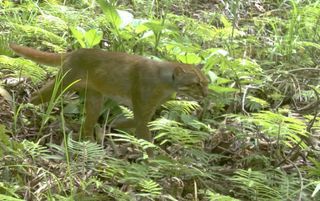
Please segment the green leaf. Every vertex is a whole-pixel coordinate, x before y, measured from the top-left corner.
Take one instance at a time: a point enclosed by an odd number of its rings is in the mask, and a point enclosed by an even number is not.
[[[201,62],[201,58],[197,55],[194,53],[183,53],[185,54],[181,54],[177,56],[177,58],[180,62],[188,64],[199,64]]]
[[[218,78],[217,74],[210,70],[210,71],[207,72],[207,74],[209,77],[211,82],[215,82]]]
[[[9,146],[10,144],[10,140],[9,136],[5,134],[7,131],[5,125],[0,124],[0,142],[1,142],[5,145]]]
[[[42,68],[38,68],[40,67],[35,63],[29,60],[27,60],[23,58],[13,58],[2,55],[0,55],[0,70],[6,68],[12,70],[13,70],[16,75],[16,77],[30,77],[33,82],[37,83],[46,78],[46,76],[47,72]],[[55,68],[51,68],[55,70],[57,69]]]
[[[209,85],[209,89],[212,90],[217,93],[230,93],[238,91],[237,89],[229,87],[224,87],[216,85]]]
[[[5,201],[24,201],[24,199],[20,199],[5,195],[1,194],[0,195],[0,200]]]
[[[84,39],[85,30],[80,27],[71,27],[70,29],[72,34],[74,37],[80,44],[82,48],[86,47],[86,45],[83,39]]]
[[[159,34],[165,27],[162,23],[163,22],[157,21],[148,21],[150,22],[146,22],[144,25],[154,32],[155,34]]]
[[[121,19],[116,9],[113,5],[109,3],[104,1],[105,0],[97,0],[106,17],[108,22],[110,23],[113,28],[118,29],[120,28],[121,23]]]
[[[320,190],[320,183],[316,185],[316,187],[313,192],[311,197],[315,197],[315,196]]]
[[[307,41],[300,41],[302,42],[297,42],[301,45],[307,47],[313,47],[317,49],[320,49],[320,44],[315,43]]]
[[[87,31],[85,34],[86,47],[91,48],[98,44],[102,39],[103,38],[103,34],[102,32],[95,29],[90,29],[92,30]]]
[[[123,10],[117,10],[117,12],[119,16],[121,19],[120,29],[121,28],[123,28],[132,23],[134,19],[134,17],[130,12]]]
[[[159,184],[154,181],[150,179],[145,179],[139,182],[139,186],[141,187],[141,191],[155,195],[161,195],[162,188]]]
[[[42,28],[25,24],[21,24],[9,22],[8,22],[5,24],[14,28],[16,33],[20,34],[24,34],[29,35],[33,37],[40,37],[37,39],[39,39],[52,42],[52,43],[64,45],[66,43],[65,39],[54,33],[46,30]]]

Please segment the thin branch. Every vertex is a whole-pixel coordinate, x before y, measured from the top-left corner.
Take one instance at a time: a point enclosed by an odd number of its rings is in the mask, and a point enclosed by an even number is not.
[[[249,85],[248,84],[245,88],[242,98],[241,104],[241,108],[244,113],[249,116],[249,114],[246,110],[245,107],[245,103],[246,97],[248,93],[250,90],[251,89],[258,89],[260,88],[253,86]]]
[[[320,68],[297,68],[299,69],[294,69],[287,71],[291,73],[301,71],[319,71],[320,73]]]

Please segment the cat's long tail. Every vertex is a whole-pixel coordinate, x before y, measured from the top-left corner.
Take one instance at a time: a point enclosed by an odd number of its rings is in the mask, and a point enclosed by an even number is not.
[[[64,59],[67,55],[67,53],[52,53],[40,51],[32,48],[27,47],[14,44],[10,44],[9,47],[18,55],[31,60],[38,63],[53,66],[61,66],[62,63]]]

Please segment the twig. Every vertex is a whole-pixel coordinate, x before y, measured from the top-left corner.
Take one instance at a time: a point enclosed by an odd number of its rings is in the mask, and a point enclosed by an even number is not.
[[[296,169],[298,173],[300,181],[300,188],[299,197],[297,201],[301,201],[302,199],[302,192],[304,187],[302,174],[301,173],[297,165],[295,164],[290,160],[288,160],[289,163],[293,165]]]
[[[313,71],[311,70],[315,71],[319,71],[320,73],[320,68],[297,68],[299,69],[294,69],[287,71],[289,72],[293,73],[291,72],[304,71]]]
[[[249,115],[249,114],[245,109],[245,103],[246,97],[250,89],[259,89],[258,87],[252,86],[251,85],[247,85],[245,88],[242,98],[241,104],[241,108],[243,112],[247,115]]]

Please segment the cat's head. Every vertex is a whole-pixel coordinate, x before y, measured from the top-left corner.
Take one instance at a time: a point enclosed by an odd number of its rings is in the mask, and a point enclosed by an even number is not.
[[[180,64],[175,67],[175,68],[172,75],[172,80],[178,93],[189,96],[193,98],[200,99],[198,98],[204,97],[208,95],[208,87],[209,81],[208,79],[199,68],[193,65],[184,64]]]

